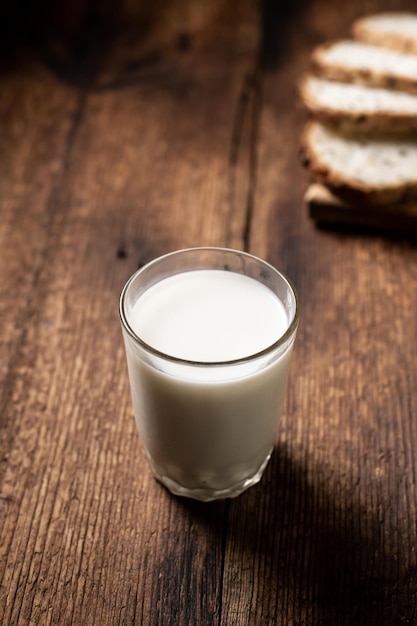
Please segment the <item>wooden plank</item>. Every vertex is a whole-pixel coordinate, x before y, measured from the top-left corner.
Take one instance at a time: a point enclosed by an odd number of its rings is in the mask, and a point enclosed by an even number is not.
[[[256,53],[256,12],[249,3],[230,38],[230,20],[214,35],[184,50],[169,46],[151,71],[121,84],[117,81],[124,63],[135,65],[142,50],[131,49],[132,58],[125,61],[118,40],[94,88],[87,90],[70,151],[58,163],[63,172],[53,198],[55,214],[66,216],[44,235],[48,252],[40,256],[33,312],[21,341],[19,361],[11,364],[3,416],[7,424],[18,424],[15,434],[3,451],[7,459],[2,484],[0,537],[1,555],[0,621],[5,624],[170,624],[220,623],[225,502],[208,507],[171,498],[151,477],[138,439],[132,413],[118,314],[118,297],[124,281],[139,265],[170,249],[191,245],[231,244],[242,246],[246,204],[239,201],[247,196],[248,112],[241,108]],[[19,220],[15,223],[22,239],[25,223]]]
[[[363,5],[355,2],[334,9],[333,3],[318,1],[275,17],[281,48],[269,57],[268,71],[264,76],[258,162],[258,174],[251,233],[251,248],[285,271],[296,284],[302,304],[301,323],[295,349],[286,408],[279,432],[277,448],[261,485],[231,504],[223,590],[223,619],[226,624],[371,624],[415,622],[417,610],[415,492],[416,399],[413,369],[408,368],[417,354],[415,303],[417,290],[416,249],[412,241],[318,231],[304,213],[303,196],[307,185],[297,155],[304,116],[296,104],[295,83],[308,65],[309,52],[318,42],[347,35],[349,22],[364,11]],[[367,2],[367,12],[388,8],[388,3]],[[413,8],[405,3],[390,3],[390,8]]]
[[[4,379],[9,360],[13,355],[24,326],[34,282],[49,244],[48,238],[60,219],[54,208],[54,193],[62,175],[73,116],[80,97],[67,86],[57,85],[51,76],[33,62],[27,67],[10,76],[2,76],[0,89],[1,149],[2,176],[0,182],[0,192],[2,197],[0,229],[0,244],[2,255],[0,267],[0,304],[3,329],[1,346],[2,358],[0,373],[0,382]]]
[[[60,242],[60,236],[65,220],[65,211],[57,211],[56,198],[60,183],[65,173],[73,129],[76,124],[74,113],[78,110],[80,95],[66,85],[57,83],[51,75],[35,61],[25,57],[25,63],[17,66],[16,72],[3,74],[0,79],[1,133],[0,161],[1,167],[0,186],[1,190],[0,247],[1,252],[0,273],[0,477],[0,525],[4,530],[0,550],[0,571],[2,576],[13,539],[18,512],[14,497],[21,498],[26,483],[20,484],[15,472],[11,487],[4,478],[14,460],[11,454],[17,438],[28,440],[24,422],[20,419],[26,404],[31,398],[30,382],[31,370],[36,364],[36,346],[31,342],[37,327],[50,325],[49,312],[42,314],[39,307],[43,294],[43,274]],[[29,450],[23,449],[20,465],[19,474],[31,467],[28,461]],[[43,394],[48,382],[45,378],[39,391],[38,412],[42,412]]]

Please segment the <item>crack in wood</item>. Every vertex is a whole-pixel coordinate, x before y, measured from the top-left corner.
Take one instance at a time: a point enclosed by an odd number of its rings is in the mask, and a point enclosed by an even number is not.
[[[241,89],[237,101],[233,123],[229,159],[229,178],[228,185],[229,209],[232,214],[235,203],[236,191],[236,172],[240,154],[243,144],[244,130],[247,118],[249,127],[247,177],[247,186],[245,204],[245,220],[242,233],[243,249],[248,252],[250,248],[250,240],[255,199],[257,175],[257,161],[260,121],[262,105],[262,78],[260,68],[256,65],[252,71],[244,76]]]

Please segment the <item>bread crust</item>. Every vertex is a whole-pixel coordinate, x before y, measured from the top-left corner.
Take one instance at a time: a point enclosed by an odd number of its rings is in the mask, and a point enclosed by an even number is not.
[[[349,133],[365,132],[371,134],[376,134],[381,132],[394,134],[411,132],[413,133],[417,132],[417,115],[411,114],[401,113],[397,111],[383,112],[377,110],[372,112],[358,111],[354,111],[350,108],[346,108],[327,106],[322,102],[318,102],[311,90],[310,85],[310,75],[304,75],[300,80],[298,84],[298,91],[302,102],[311,117],[325,124]]]
[[[312,72],[321,77],[337,81],[404,91],[413,94],[417,95],[417,75],[414,77],[408,77],[390,72],[388,70],[380,71],[372,70],[364,66],[351,67],[343,64],[329,63],[326,58],[326,52],[334,46],[342,43],[346,43],[346,40],[335,40],[326,42],[318,47],[312,52],[311,59],[311,66]],[[353,40],[347,43],[355,45]]]
[[[417,54],[417,38],[401,31],[400,26],[398,31],[389,31],[377,26],[377,22],[382,18],[389,20],[393,23],[399,18],[403,18],[409,15],[411,19],[416,20],[416,14],[396,13],[382,13],[374,15],[367,16],[354,21],[351,31],[354,38],[360,41],[374,45],[381,46],[403,53],[410,54]]]
[[[381,205],[404,201],[407,197],[417,197],[417,180],[397,184],[389,183],[377,185],[370,184],[365,181],[350,177],[331,168],[323,159],[320,152],[316,147],[311,137],[315,122],[308,121],[301,135],[300,148],[300,159],[309,174],[310,179],[326,186],[337,196],[348,202],[359,202],[372,205]]]

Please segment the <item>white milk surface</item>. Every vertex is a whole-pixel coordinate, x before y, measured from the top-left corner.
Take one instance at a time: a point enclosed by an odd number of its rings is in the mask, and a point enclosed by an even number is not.
[[[286,384],[293,338],[279,351],[240,365],[222,365],[192,366],[169,362],[144,351],[125,334],[127,357],[134,408],[140,434],[155,476],[175,492],[203,499],[211,499],[219,494],[234,495],[259,480],[273,447]],[[270,346],[285,332],[289,324],[284,306],[271,290],[253,279],[232,272],[213,270],[198,270],[162,280],[140,296],[129,316],[129,323],[142,340],[161,351],[184,359],[214,362],[248,356]]]
[[[283,304],[269,288],[252,278],[232,272],[217,270],[198,270],[186,272],[164,279],[150,288],[137,300],[131,315],[130,324],[138,336],[149,345],[166,354],[184,359],[207,362],[231,360],[249,356],[267,348],[279,339],[288,327],[288,319]]]

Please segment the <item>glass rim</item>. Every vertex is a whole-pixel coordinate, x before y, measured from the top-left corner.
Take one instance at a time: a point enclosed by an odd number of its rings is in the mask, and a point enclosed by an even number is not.
[[[122,326],[134,342],[147,352],[166,361],[194,367],[203,367],[208,368],[244,364],[265,356],[283,346],[295,332],[299,323],[300,307],[298,295],[294,285],[290,279],[268,262],[257,256],[241,250],[226,247],[208,246],[200,246],[180,249],[161,255],[146,263],[132,274],[125,283],[120,296],[119,305],[119,313]],[[212,251],[238,254],[256,261],[271,270],[285,282],[293,294],[295,306],[294,316],[285,332],[274,342],[262,350],[252,354],[234,359],[217,361],[203,361],[187,359],[172,355],[159,350],[147,343],[134,331],[129,322],[125,310],[125,301],[128,290],[137,277],[153,265],[157,264],[163,260],[183,253]],[[186,271],[194,271],[190,269]]]

